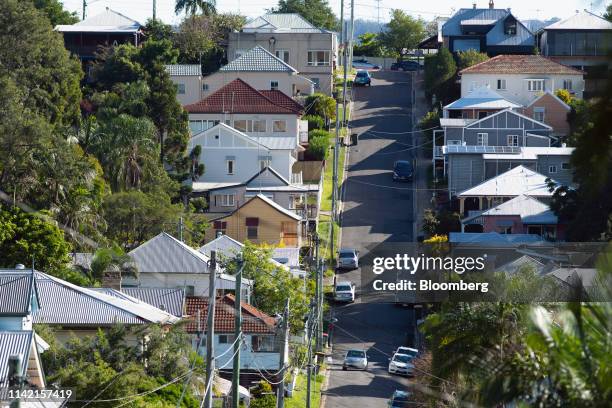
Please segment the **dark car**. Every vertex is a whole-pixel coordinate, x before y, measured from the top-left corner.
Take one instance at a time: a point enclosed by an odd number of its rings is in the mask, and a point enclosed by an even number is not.
[[[410,60],[406,60],[406,61],[397,62],[392,64],[390,68],[391,70],[410,71],[416,71],[420,69],[420,65],[418,62]]]
[[[353,82],[355,86],[371,86],[371,78],[370,73],[364,70],[359,70],[356,74],[355,78]]]
[[[410,393],[405,391],[396,390],[393,394],[388,401],[388,407],[393,408],[406,408],[410,406]]]
[[[413,178],[413,167],[410,161],[403,160],[399,160],[394,163],[393,172],[393,181],[411,181]]]

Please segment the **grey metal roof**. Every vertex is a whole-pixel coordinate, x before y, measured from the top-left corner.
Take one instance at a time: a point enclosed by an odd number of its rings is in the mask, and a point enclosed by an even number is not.
[[[511,243],[515,243],[517,244],[526,243],[540,242],[544,240],[539,236],[534,234],[500,234],[496,232],[484,233],[471,233],[449,232],[449,242],[454,243],[471,243],[488,244]]]
[[[523,194],[538,197],[549,197],[553,195],[548,186],[547,177],[526,167],[519,165],[497,176],[487,180],[460,193],[458,197],[477,196],[496,196],[507,197],[518,196]]]
[[[521,195],[490,209],[483,212],[480,216],[511,216],[516,215],[520,216],[521,220],[524,224],[536,224],[549,225],[558,223],[558,218],[550,208],[550,206],[532,197],[525,195]]]
[[[58,25],[55,29],[61,32],[137,32],[142,26],[139,22],[111,9],[107,7],[105,11],[99,14],[87,18],[72,25]]]
[[[166,233],[162,232],[156,236],[133,250],[129,253],[136,265],[139,273],[207,273],[208,269],[208,257]]]
[[[201,65],[199,64],[174,64],[172,65],[165,65],[165,69],[167,73],[171,76],[202,76]]]
[[[204,245],[200,247],[199,251],[209,257],[211,252],[213,250],[227,258],[233,257],[241,252],[244,245],[238,241],[226,235],[222,235]]]
[[[505,9],[475,8],[461,8],[452,16],[446,21],[442,27],[442,36],[458,36],[463,34],[461,28],[461,22],[465,20],[470,21],[474,20],[487,21],[491,21],[495,22],[511,14]]]
[[[317,28],[297,13],[269,13],[253,19],[244,25],[242,30],[246,32],[289,32],[304,33],[329,32],[329,31]]]
[[[80,326],[98,326],[111,325],[116,323],[133,324],[160,323],[172,323],[176,321],[176,317],[143,302],[109,295],[103,292],[80,287],[52,276],[39,272],[35,272],[36,284],[38,289],[40,301],[40,308],[32,313],[34,323],[41,323]]]
[[[465,96],[445,106],[444,109],[449,109],[453,110],[458,109],[473,109],[477,108],[484,109],[497,109],[518,108],[522,106],[506,99],[496,92],[487,87],[480,87],[471,91]]]
[[[545,30],[612,30],[612,23],[605,19],[597,15],[592,13],[587,10],[579,11],[575,14],[563,20],[554,23],[543,28]]]
[[[264,137],[249,136],[253,139],[265,147],[271,150],[292,150],[296,148],[298,144],[296,138],[297,137],[280,137],[276,136]]]
[[[32,302],[32,298],[35,294],[33,275],[31,271],[17,270],[0,270],[0,316],[5,315],[27,315],[30,310],[30,306]]]
[[[8,364],[9,357],[12,355],[22,355],[22,370],[21,375],[25,375],[27,371],[29,357],[32,347],[33,337],[33,333],[30,329],[29,331],[0,331],[0,387],[4,387],[8,386],[8,373],[9,369]]]
[[[280,248],[274,248],[272,255],[272,259],[276,260],[278,262],[291,268],[300,268],[299,255],[301,249],[293,247],[284,247]]]
[[[167,312],[178,317],[183,317],[185,294],[183,289],[161,288],[126,287],[123,287],[121,291],[133,297]]]
[[[294,68],[266,50],[262,47],[258,45],[239,57],[219,69],[219,71],[226,72],[239,71],[264,72],[284,72],[297,73],[298,71]]]

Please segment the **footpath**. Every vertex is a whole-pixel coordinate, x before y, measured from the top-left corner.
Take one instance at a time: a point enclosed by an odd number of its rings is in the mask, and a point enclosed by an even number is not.
[[[432,192],[428,190],[428,180],[431,162],[431,159],[426,156],[425,149],[432,149],[431,144],[427,144],[428,137],[422,132],[416,132],[414,135],[414,146],[419,146],[415,150],[414,154],[415,162],[415,177],[413,185],[415,189],[414,195],[415,199],[416,235],[414,238],[415,242],[418,237],[423,235],[422,231],[424,210],[431,206]],[[425,96],[424,81],[424,71],[419,71],[413,74],[413,95],[414,99],[413,108],[413,130],[417,131],[419,122],[424,115],[428,112],[429,104]]]

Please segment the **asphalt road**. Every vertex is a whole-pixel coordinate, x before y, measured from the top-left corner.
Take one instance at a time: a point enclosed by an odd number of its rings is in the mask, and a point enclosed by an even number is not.
[[[385,242],[413,242],[413,195],[411,183],[393,183],[392,178],[392,167],[395,160],[413,158],[412,134],[392,134],[412,130],[412,82],[410,73],[387,71],[373,73],[372,87],[354,89],[354,103],[351,123],[352,131],[360,135],[358,145],[350,148],[347,177],[344,188],[344,209],[342,223],[342,247],[357,248],[363,257],[370,244]],[[386,407],[388,399],[395,389],[406,389],[408,382],[407,378],[387,374],[388,359],[399,345],[404,344],[408,331],[414,330],[414,318],[413,311],[387,303],[362,303],[358,297],[354,304],[333,307],[334,315],[338,320],[333,329],[333,350],[330,379],[326,397],[326,408],[348,407],[353,408]],[[342,360],[347,350],[352,348],[366,349],[370,358],[370,364],[367,371],[342,371]],[[359,270],[338,273],[338,280],[349,280],[355,283],[359,292],[361,278]]]

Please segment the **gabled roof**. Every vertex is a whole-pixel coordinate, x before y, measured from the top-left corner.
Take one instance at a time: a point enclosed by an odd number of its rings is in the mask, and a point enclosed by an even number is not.
[[[260,92],[269,99],[276,104],[300,113],[304,112],[304,106],[303,106],[281,91],[277,90],[261,90]]]
[[[202,76],[201,65],[199,64],[174,64],[172,65],[165,65],[165,69],[167,73],[171,76]]]
[[[262,114],[269,113],[292,114],[298,114],[300,111],[276,104],[261,92],[255,89],[239,78],[234,80],[198,102],[185,106],[184,109],[190,113],[257,113]]]
[[[498,244],[519,244],[528,243],[541,242],[544,240],[539,235],[533,234],[500,234],[496,232],[482,233],[471,233],[449,232],[449,242],[454,243],[473,243],[493,245]]]
[[[563,20],[554,23],[543,28],[545,30],[612,30],[612,23],[605,19],[585,9],[582,11],[578,11],[573,15]]]
[[[166,233],[162,232],[153,238],[128,253],[135,263],[139,273],[208,273],[208,257]]]
[[[40,307],[32,314],[34,323],[67,325],[74,326],[104,326],[118,323],[133,324],[159,323],[164,324],[174,323],[178,320],[175,316],[136,299],[124,297],[111,296],[100,291],[84,288],[41,272],[35,272],[35,277],[40,299]]]
[[[121,292],[173,315],[179,317],[183,316],[184,312],[185,294],[183,288],[156,288],[134,287],[122,287]]]
[[[251,183],[253,183],[258,179],[262,178],[264,176],[271,176],[275,180],[280,184],[288,187],[291,183],[275,170],[271,167],[267,166],[261,170],[248,180],[245,183],[248,188]]]
[[[216,218],[211,219],[210,221],[220,220],[229,217],[235,213],[239,211],[244,207],[247,206],[255,200],[261,200],[265,203],[272,207],[279,212],[295,220],[300,221],[301,217],[294,212],[290,210],[286,209],[275,202],[269,198],[262,194],[257,194],[232,212]]]
[[[258,45],[253,48],[219,69],[222,72],[248,71],[255,72],[280,72],[297,73],[297,70],[262,47]]]
[[[507,9],[475,8],[461,8],[442,25],[442,36],[457,36],[462,35],[461,25],[466,25],[471,22],[474,25],[491,25],[510,14]]]
[[[201,247],[200,247],[199,251],[207,256],[210,256],[211,251],[215,251],[225,257],[230,258],[241,252],[244,245],[238,241],[224,234],[214,239]]]
[[[547,177],[526,167],[519,165],[493,178],[487,180],[460,193],[458,197],[479,196],[502,196],[509,197],[523,195],[528,195],[536,197],[550,197],[554,193],[550,191],[546,182]]]
[[[125,33],[138,32],[142,26],[139,22],[111,9],[107,7],[105,11],[99,14],[86,18],[86,19],[72,25],[58,25],[55,29],[61,32],[118,32]]]
[[[300,264],[299,259],[300,249],[296,247],[281,247],[273,249],[272,258],[278,262],[291,268],[299,268]]]
[[[0,316],[26,316],[31,312],[30,307],[34,299],[37,294],[33,272],[31,271],[16,269],[7,269],[5,270],[0,270]]]
[[[547,97],[551,97],[555,100],[565,109],[569,111],[571,110],[571,107],[568,105],[556,95],[550,91],[546,91],[533,100],[527,107],[530,107],[542,100],[543,98]]]
[[[453,110],[466,109],[498,109],[519,108],[522,106],[506,99],[499,94],[488,87],[478,87],[470,92],[465,96],[443,107],[443,109]]]
[[[531,256],[527,255],[522,255],[522,256],[497,268],[495,272],[503,272],[509,275],[512,275],[524,269],[531,269],[538,273],[544,270],[545,264],[539,260]]]
[[[31,351],[33,350],[34,333],[30,330],[18,331],[0,331],[0,387],[8,387],[9,362],[9,357],[13,355],[22,355],[22,363],[20,375],[26,375]]]
[[[524,224],[558,224],[558,218],[550,208],[550,206],[532,197],[525,195],[520,195],[495,207],[489,209],[483,212],[480,216],[520,216],[521,220]]]
[[[485,61],[464,69],[459,72],[461,74],[549,74],[572,75],[583,75],[582,71],[561,64],[540,55],[498,55]]]
[[[480,123],[491,120],[492,118],[506,114],[508,114],[522,118],[522,119],[533,123],[545,129],[552,130],[552,127],[542,122],[536,120],[518,112],[509,108],[490,114],[483,118],[474,121],[465,126],[469,128],[475,127],[473,128],[478,128]]]
[[[242,31],[247,32],[280,32],[306,33],[329,32],[329,31],[317,28],[305,19],[300,14],[294,13],[269,13],[253,19],[252,19],[243,26]]]
[[[242,324],[242,331],[246,334],[275,334],[276,322],[274,318],[266,314],[255,307],[244,302],[241,302]],[[234,333],[235,323],[235,297],[229,294],[216,299],[214,333],[224,334]],[[192,320],[185,326],[185,330],[189,333],[193,333],[197,331],[198,325],[196,318],[198,310],[200,311],[200,327],[203,332],[207,331],[208,298],[198,297],[187,297],[186,303],[187,315],[191,316]]]

